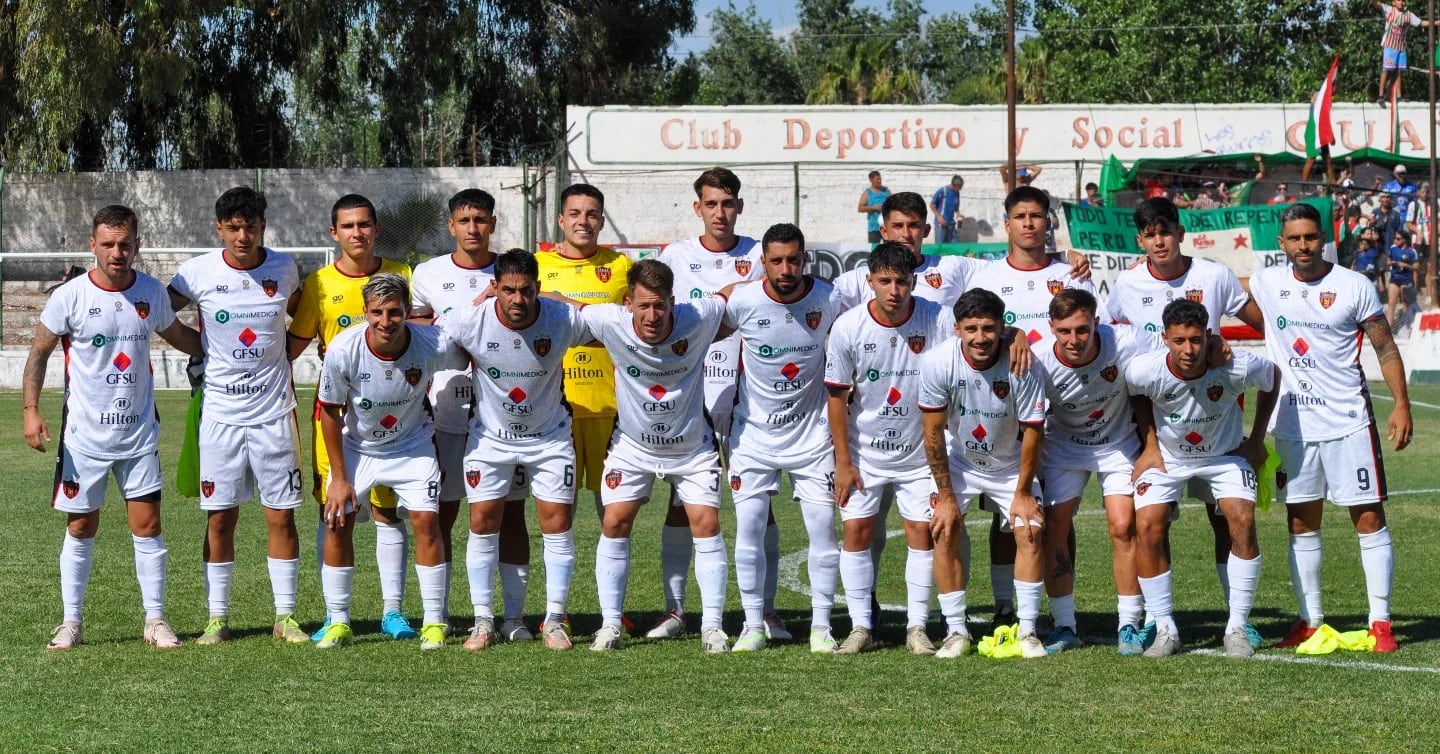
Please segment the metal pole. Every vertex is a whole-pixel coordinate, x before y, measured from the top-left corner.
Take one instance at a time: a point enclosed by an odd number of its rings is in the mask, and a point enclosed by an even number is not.
[[[1017,88],[1015,64],[1016,52],[1016,15],[1015,0],[1006,0],[1007,29],[1006,46],[1006,90],[1007,112],[1007,191],[1013,191],[1017,186],[1016,163],[1016,112]]]
[[[529,172],[527,160],[521,159],[522,181],[521,188],[522,192],[523,236],[522,247],[533,253],[536,248],[534,244],[534,234],[532,225],[531,198],[531,191],[529,181]]]
[[[1436,193],[1440,186],[1437,182],[1437,147],[1435,142],[1437,113],[1437,86],[1435,69],[1436,35],[1435,25],[1436,11],[1436,0],[1429,0],[1428,15],[1428,49],[1433,53],[1428,77],[1428,106],[1429,177],[1430,185],[1429,196],[1425,210],[1429,215],[1430,221],[1427,225],[1429,256],[1426,266],[1425,289],[1431,306],[1436,306],[1437,240],[1437,230],[1435,222]]]
[[[799,168],[798,161],[792,164],[793,200],[793,223],[798,227],[800,224],[800,197]]]

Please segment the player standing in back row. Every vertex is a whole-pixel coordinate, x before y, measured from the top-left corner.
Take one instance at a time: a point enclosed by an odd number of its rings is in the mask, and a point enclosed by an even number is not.
[[[1398,648],[1392,633],[1389,609],[1394,567],[1393,549],[1384,508],[1387,492],[1378,425],[1360,362],[1360,332],[1370,339],[1394,404],[1388,422],[1388,438],[1399,452],[1414,439],[1404,366],[1373,285],[1362,275],[1325,261],[1321,255],[1325,237],[1318,211],[1299,203],[1283,210],[1280,244],[1291,264],[1263,270],[1252,279],[1259,306],[1273,325],[1267,332],[1267,352],[1280,369],[1279,403],[1271,429],[1281,463],[1276,482],[1276,497],[1285,503],[1289,521],[1291,581],[1301,615],[1279,646],[1297,646],[1324,622],[1320,584],[1323,499],[1347,509],[1357,535],[1369,602],[1369,626],[1377,652],[1393,652]]]

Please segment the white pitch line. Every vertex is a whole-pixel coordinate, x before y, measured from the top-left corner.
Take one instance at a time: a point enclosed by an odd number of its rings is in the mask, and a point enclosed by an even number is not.
[[[1311,656],[1262,654],[1257,654],[1247,660],[1351,669],[1371,671],[1383,671],[1434,674],[1440,674],[1440,667],[1430,667],[1398,665],[1361,660],[1353,661],[1334,660]],[[1223,652],[1215,649],[1196,649],[1188,654],[1223,657]]]
[[[1433,404],[1411,400],[1410,403],[1413,406],[1417,406],[1432,409],[1440,409],[1440,405]],[[1393,397],[1382,395],[1372,395],[1372,397],[1381,400],[1389,401],[1393,402]]]

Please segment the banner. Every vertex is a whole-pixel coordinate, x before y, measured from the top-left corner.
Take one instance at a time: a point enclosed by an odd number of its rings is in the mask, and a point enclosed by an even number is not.
[[[1180,219],[1186,233],[1180,249],[1185,255],[1210,259],[1229,266],[1239,278],[1247,278],[1257,269],[1286,264],[1285,254],[1279,249],[1280,215],[1287,205],[1244,205],[1210,210],[1180,210]],[[1140,259],[1141,252],[1135,240],[1136,232],[1132,210],[1063,203],[1071,249],[1087,255],[1091,262],[1095,283],[1102,296],[1107,295],[1111,286],[1120,273]],[[1334,248],[1330,236],[1331,198],[1315,197],[1301,200],[1320,211],[1327,248]]]

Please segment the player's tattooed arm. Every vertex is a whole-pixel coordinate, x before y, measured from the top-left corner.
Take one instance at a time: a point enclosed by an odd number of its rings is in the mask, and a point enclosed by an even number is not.
[[[49,358],[59,343],[60,337],[41,324],[37,324],[36,331],[22,377],[23,435],[28,445],[41,452],[45,452],[45,443],[50,440],[48,428],[39,410],[39,402],[45,379]]]
[[[1388,323],[1382,315],[1363,322],[1361,326],[1375,351],[1382,375],[1394,399],[1394,407],[1390,415],[1388,436],[1398,452],[1408,446],[1413,438],[1413,427],[1404,364]]]
[[[956,528],[964,525],[951,481],[948,450],[945,439],[946,410],[932,411],[922,411],[923,437],[927,461],[937,488],[937,501],[933,511],[930,528],[933,536],[939,540],[948,540],[957,533]]]

